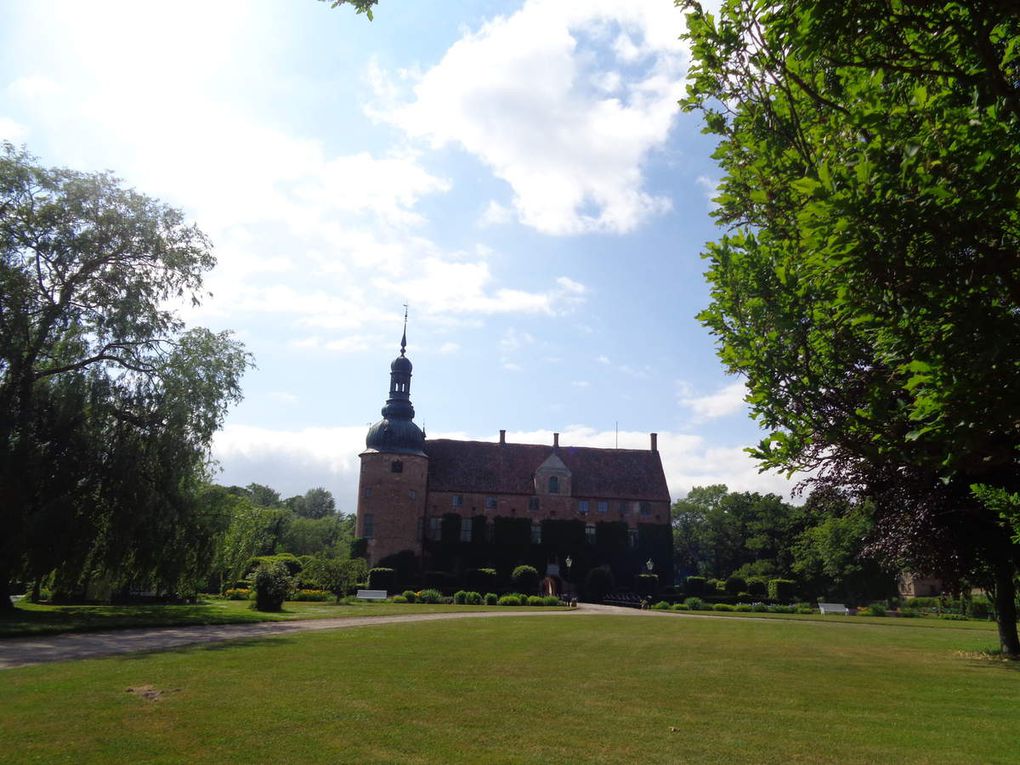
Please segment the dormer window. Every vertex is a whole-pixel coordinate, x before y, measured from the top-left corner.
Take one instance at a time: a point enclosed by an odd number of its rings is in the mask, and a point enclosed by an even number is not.
[[[559,477],[557,476],[551,476],[548,481],[548,492],[551,494],[558,494],[560,490]]]
[[[391,463],[391,472],[396,473],[402,473],[403,468],[403,464],[401,460],[393,460]]]

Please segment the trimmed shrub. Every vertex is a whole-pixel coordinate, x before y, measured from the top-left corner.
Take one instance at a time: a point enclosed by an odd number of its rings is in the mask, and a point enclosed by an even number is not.
[[[418,603],[436,604],[441,602],[442,595],[437,589],[426,589],[417,593],[416,599]]]
[[[656,593],[658,588],[658,575],[654,574],[643,573],[639,574],[635,577],[635,589],[638,594],[643,595],[652,595]]]
[[[371,589],[388,591],[394,588],[395,576],[395,571],[391,568],[378,567],[371,569],[368,573],[368,589]]]
[[[809,605],[805,604],[800,604],[794,607],[797,614],[811,614],[816,613],[817,609]]]
[[[537,592],[539,584],[539,576],[536,568],[529,565],[519,565],[512,572],[511,579],[515,588],[525,594],[533,594]]]
[[[542,598],[544,606],[559,606],[560,602],[559,598],[555,596],[545,596]]]
[[[262,611],[281,611],[283,603],[291,588],[291,582],[286,565],[278,561],[260,563],[254,575],[255,609]]]
[[[774,605],[768,606],[768,612],[774,613],[791,614],[795,612],[795,608],[791,605]]]
[[[481,605],[483,601],[482,595],[476,591],[467,591],[465,595],[465,603],[468,605]]]
[[[541,596],[533,595],[527,597],[527,606],[544,606],[544,598]]]
[[[448,572],[431,570],[433,571],[426,571],[424,575],[424,583],[428,589],[442,590],[448,586],[452,578]]]
[[[722,612],[731,612],[735,610],[734,606],[729,604],[721,603],[717,603],[712,606],[712,610]]]
[[[290,598],[295,601],[312,602],[326,602],[333,599],[333,594],[325,590],[313,589],[298,589]]]
[[[898,616],[906,618],[916,618],[920,616],[920,613],[918,609],[911,608],[907,607],[901,607],[898,611]]]
[[[701,610],[704,606],[704,601],[699,597],[693,596],[685,599],[684,604],[689,610]]]
[[[494,606],[498,604],[498,597],[495,593],[491,592],[487,592],[484,596],[484,604],[488,606]]]
[[[711,578],[706,581],[706,594],[710,596],[718,594],[723,594],[725,593],[723,580],[715,578]]]
[[[760,602],[756,602],[751,605],[751,611],[758,613],[763,613],[768,612],[769,608],[765,603]]]
[[[689,611],[690,607],[685,603],[676,603],[671,606],[671,610],[678,611]]]
[[[663,600],[656,603],[651,606],[652,609],[659,610],[669,610],[670,606],[668,602]]]
[[[747,591],[748,583],[743,577],[735,576],[729,576],[724,583],[724,589],[727,595],[739,597],[741,593]]]
[[[689,576],[685,581],[685,587],[686,593],[690,596],[701,596],[705,594],[707,587],[707,583],[705,578],[700,576]]]
[[[796,584],[792,579],[769,579],[768,586],[768,596],[770,600],[779,601],[791,601],[795,596],[795,588]]]
[[[390,600],[390,602],[395,603],[409,603],[406,597],[402,595],[394,595]]]
[[[496,589],[497,583],[497,571],[493,568],[481,568],[477,569],[470,569],[465,574],[464,581],[466,586],[473,590],[481,592],[490,592]]]
[[[247,588],[233,588],[225,590],[224,597],[229,600],[248,600],[251,596],[251,589]]]
[[[767,596],[768,590],[765,580],[758,578],[749,578],[747,581],[747,589],[751,596],[757,598],[764,598]]]
[[[753,610],[751,605],[746,603],[740,603],[734,606],[734,611],[739,612],[750,612]]]
[[[459,590],[453,594],[453,600],[454,604],[463,605],[467,605],[467,592],[463,590]]]
[[[887,608],[885,603],[879,602],[875,602],[858,612],[861,615],[865,615],[877,617],[883,617],[887,615]]]
[[[407,603],[415,603],[417,598],[417,593],[412,590],[406,590],[401,594],[405,599]]]
[[[586,599],[591,602],[600,602],[604,599],[605,595],[611,591],[615,584],[613,575],[610,569],[606,565],[590,569],[585,577],[584,590]]]
[[[513,594],[508,594],[501,597],[497,600],[497,605],[502,606],[520,606],[521,604],[520,596]]]
[[[984,598],[974,598],[966,604],[966,615],[975,619],[991,619],[993,612],[990,602]]]
[[[945,620],[960,621],[968,620],[966,616],[960,614],[950,613],[942,613],[944,614],[939,614],[938,618]]]
[[[453,605],[454,601],[452,596],[441,596],[438,603],[445,605]]]

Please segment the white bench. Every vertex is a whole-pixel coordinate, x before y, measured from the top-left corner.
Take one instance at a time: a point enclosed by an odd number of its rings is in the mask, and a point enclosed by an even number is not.
[[[387,591],[383,590],[378,590],[358,589],[356,597],[360,600],[387,600]]]
[[[823,615],[830,613],[844,615],[849,615],[849,609],[844,604],[836,603],[818,603],[820,613]]]

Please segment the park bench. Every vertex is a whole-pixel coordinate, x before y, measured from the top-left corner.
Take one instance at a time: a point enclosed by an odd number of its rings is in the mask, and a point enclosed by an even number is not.
[[[836,603],[819,603],[820,614],[824,615],[830,613],[844,615],[849,615],[849,610],[844,604]]]
[[[387,600],[387,590],[380,590],[358,589],[356,597],[360,600]]]

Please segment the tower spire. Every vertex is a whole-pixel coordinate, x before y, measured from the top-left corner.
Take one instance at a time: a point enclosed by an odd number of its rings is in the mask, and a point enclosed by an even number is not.
[[[406,344],[406,332],[408,313],[408,305],[405,303],[404,305],[405,311],[403,332],[401,342],[401,357],[405,356]]]

